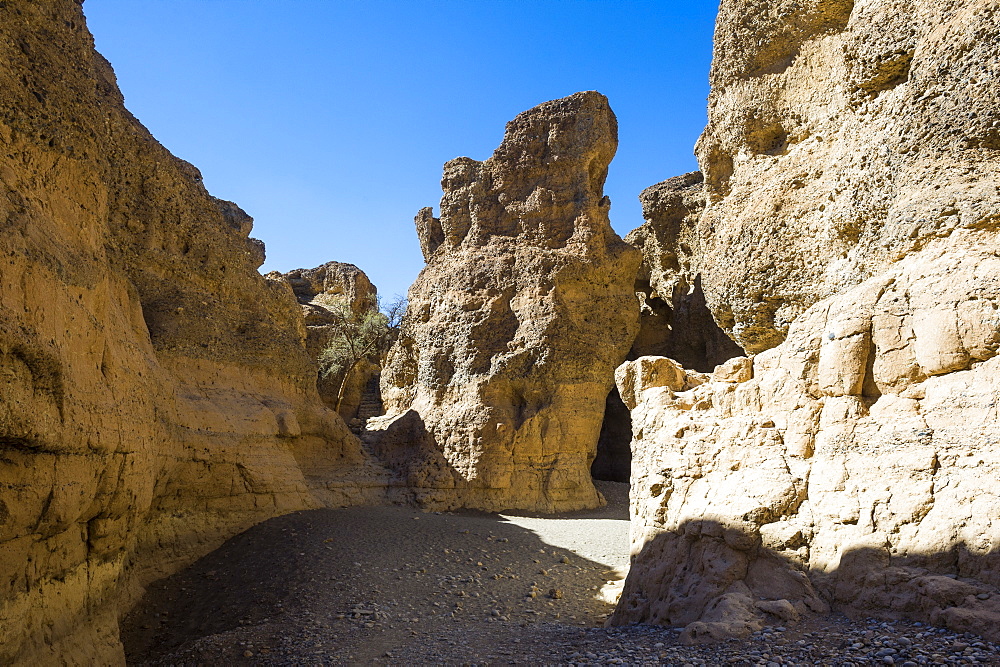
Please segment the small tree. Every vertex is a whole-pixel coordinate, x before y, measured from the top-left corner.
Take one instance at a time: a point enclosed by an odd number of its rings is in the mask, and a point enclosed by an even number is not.
[[[339,411],[351,374],[362,360],[374,355],[380,356],[391,341],[391,335],[398,327],[406,308],[406,300],[398,296],[386,305],[379,299],[378,306],[357,314],[342,299],[328,299],[318,300],[321,306],[329,312],[332,317],[333,336],[318,358],[321,377],[343,375],[338,390],[335,409]]]

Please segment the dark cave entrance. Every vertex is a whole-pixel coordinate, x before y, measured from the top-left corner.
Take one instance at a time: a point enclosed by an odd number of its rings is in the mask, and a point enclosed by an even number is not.
[[[598,480],[629,483],[631,468],[631,449],[632,427],[630,412],[621,399],[616,386],[607,395],[605,412],[597,447],[597,455],[591,467],[591,474],[594,479]]]

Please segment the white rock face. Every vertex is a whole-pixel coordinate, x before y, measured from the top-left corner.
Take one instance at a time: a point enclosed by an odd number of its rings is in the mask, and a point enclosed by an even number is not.
[[[685,625],[689,641],[746,635],[766,623],[785,622],[830,606],[851,612],[915,619],[994,637],[1000,636],[1000,499],[996,480],[1000,479],[1000,356],[1000,254],[997,242],[965,244],[954,234],[840,295],[818,302],[794,322],[784,343],[749,360],[735,359],[719,367],[707,383],[665,358],[643,358],[621,365],[615,377],[633,418],[632,569],[613,621]]]

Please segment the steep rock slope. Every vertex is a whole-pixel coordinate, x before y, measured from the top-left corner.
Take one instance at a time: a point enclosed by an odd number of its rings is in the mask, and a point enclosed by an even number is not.
[[[169,154],[125,109],[110,66],[95,51],[78,2],[71,0],[9,0],[0,4],[0,317],[0,641],[0,662],[114,664],[124,660],[117,637],[117,613],[133,599],[139,584],[177,568],[252,523],[275,514],[328,502],[353,502],[364,480],[335,480],[337,470],[356,470],[366,459],[339,417],[322,406],[315,389],[315,367],[305,351],[302,318],[289,285],[259,276],[263,245],[248,237],[252,220],[233,204],[209,196],[195,168]],[[311,486],[308,477],[329,478]]]
[[[606,172],[617,146],[617,123],[605,97],[592,91],[541,104],[509,122],[503,143],[484,163],[461,157],[445,164],[440,219],[425,208],[416,221],[427,265],[409,291],[409,309],[382,377],[382,391],[388,414],[377,427],[369,421],[380,457],[399,460],[398,469],[423,503],[431,505],[558,510],[598,506],[601,501],[589,474],[614,367],[623,360],[637,330],[638,307],[632,288],[640,256],[614,233],[608,221],[609,200],[602,193]]]
[[[1000,339],[1000,195],[997,191],[1000,70],[994,47],[1000,37],[1000,5],[994,2],[773,2],[723,1],[717,29],[709,128],[697,146],[706,182],[707,207],[697,222],[695,257],[714,317],[755,357],[732,359],[707,376],[662,357],[643,357],[618,368],[618,384],[633,417],[633,565],[614,621],[685,625],[690,641],[746,634],[766,622],[786,622],[831,606],[854,613],[908,617],[996,637],[1000,602],[997,477],[999,473],[997,350]]]

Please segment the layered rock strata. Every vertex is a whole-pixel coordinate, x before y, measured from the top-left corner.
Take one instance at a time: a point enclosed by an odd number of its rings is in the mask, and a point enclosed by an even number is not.
[[[0,664],[119,664],[123,662],[116,621],[143,583],[179,567],[257,521],[276,514],[330,502],[352,503],[364,496],[365,456],[341,420],[319,402],[299,307],[288,284],[259,276],[263,245],[248,237],[252,220],[235,205],[209,196],[196,169],[165,151],[125,109],[110,66],[94,49],[79,3],[73,0],[6,0],[0,11],[0,283]]]
[[[632,289],[640,255],[613,232],[608,221],[609,201],[601,190],[617,144],[617,123],[605,97],[589,91],[537,106],[509,122],[501,147],[484,163],[462,157],[445,164],[440,219],[425,208],[416,220],[427,265],[410,290],[407,314],[382,376],[382,391],[388,414],[370,435],[381,456],[404,461],[397,469],[422,503],[442,507],[517,508],[549,511],[596,507],[602,500],[591,482],[590,469],[614,368],[625,356],[638,328],[638,306]]]
[[[1000,162],[997,54],[989,47],[1000,38],[1000,14],[993,2],[796,2],[762,9],[748,0],[725,0],[717,24],[709,125],[698,146],[707,206],[684,233],[713,318],[750,352],[704,375],[664,357],[642,357],[618,369],[619,389],[633,417],[633,564],[613,623],[642,621],[685,626],[689,641],[744,635],[766,623],[786,622],[828,608],[892,618],[903,616],[996,638],[1000,607],[998,509],[993,479],[999,474],[997,352],[1000,341],[1000,197],[996,185]]]

